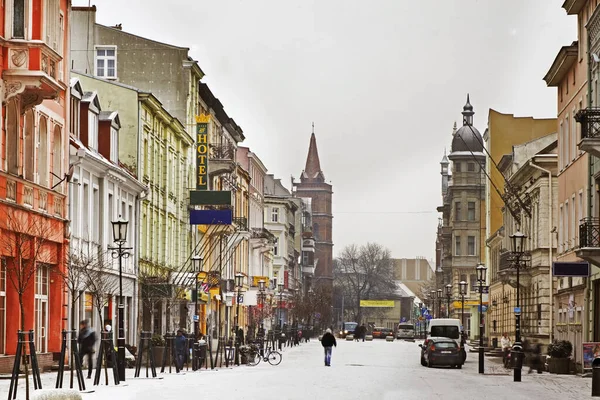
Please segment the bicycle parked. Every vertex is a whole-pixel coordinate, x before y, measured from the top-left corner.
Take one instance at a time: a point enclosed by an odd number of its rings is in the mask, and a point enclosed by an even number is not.
[[[249,345],[249,349],[247,352],[247,358],[248,360],[247,365],[252,366],[259,364],[261,360],[270,364],[274,366],[279,365],[282,360],[282,355],[277,351],[267,347],[266,351],[260,346],[254,343]]]

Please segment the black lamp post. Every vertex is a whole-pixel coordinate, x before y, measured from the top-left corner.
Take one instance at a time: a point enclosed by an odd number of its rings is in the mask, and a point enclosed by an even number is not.
[[[422,319],[423,317],[423,303],[421,302],[419,302],[419,337],[423,336],[422,335],[423,327],[423,323],[424,319]]]
[[[278,306],[279,312],[279,325],[280,331],[283,327],[282,300],[284,288],[284,284],[283,283],[279,283],[278,285],[279,295],[279,308]]]
[[[514,234],[510,236],[514,258],[514,262],[516,270],[517,281],[516,294],[515,321],[515,342],[513,346],[514,364],[514,382],[520,382],[521,380],[522,355],[523,355],[521,339],[520,317],[521,317],[519,289],[520,289],[520,262],[524,252],[523,245],[524,247],[524,240],[527,236],[518,230]]]
[[[433,289],[430,293],[431,298],[432,302],[432,317],[435,318],[436,316],[435,310],[436,312],[435,303],[436,293],[438,293],[434,290]]]
[[[263,280],[259,280],[258,284],[259,286],[259,298],[261,306],[260,319],[260,329],[262,329],[264,334],[264,329],[263,325],[265,301],[266,299],[265,290],[266,282]]]
[[[476,267],[477,275],[477,279],[479,284],[480,304],[479,314],[480,318],[479,331],[479,373],[482,374],[484,373],[484,344],[483,340],[484,332],[483,306],[483,289],[486,278],[486,272],[487,268],[481,263]]]
[[[123,289],[122,278],[122,260],[130,255],[128,251],[132,249],[131,247],[124,247],[127,240],[128,221],[127,221],[120,216],[117,221],[112,221],[113,235],[114,242],[117,244],[117,247],[108,247],[108,249],[112,251],[112,257],[119,259],[119,292],[118,315],[119,322],[118,333],[118,369],[119,381],[125,381],[125,342],[124,319]]]
[[[464,327],[465,323],[464,318],[464,298],[467,292],[467,282],[463,281],[462,280],[459,284],[459,288],[461,297],[461,321],[463,334],[465,329]]]
[[[437,290],[438,308],[438,318],[441,318],[442,316],[441,310],[441,306],[443,299],[443,291],[441,288]]]
[[[446,314],[447,318],[450,318],[450,304],[452,293],[452,286],[451,284],[447,284],[445,287],[447,300],[447,312]]]
[[[199,324],[200,324],[199,313],[199,296],[200,298],[198,287],[198,277],[200,273],[202,266],[202,258],[197,256],[193,256],[191,260],[193,269],[195,274],[195,291],[196,295],[195,300],[195,304],[194,327],[194,332],[196,340],[198,340],[200,331]]]
[[[241,273],[235,273],[235,282],[237,289],[236,307],[235,326],[235,344],[236,348],[235,353],[235,364],[239,366],[239,349],[241,337],[239,334],[239,307],[241,295],[240,296],[241,287],[242,289],[244,275]]]

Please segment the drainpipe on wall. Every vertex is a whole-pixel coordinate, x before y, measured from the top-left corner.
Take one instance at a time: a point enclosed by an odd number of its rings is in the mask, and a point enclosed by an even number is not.
[[[549,332],[549,342],[551,343],[553,339],[554,308],[553,299],[553,278],[552,269],[553,253],[552,249],[553,243],[552,231],[553,227],[553,212],[552,189],[552,172],[539,166],[530,159],[529,164],[533,167],[547,174],[548,174],[548,210],[549,214],[548,235],[549,245],[548,258],[549,272],[550,294],[550,309]]]

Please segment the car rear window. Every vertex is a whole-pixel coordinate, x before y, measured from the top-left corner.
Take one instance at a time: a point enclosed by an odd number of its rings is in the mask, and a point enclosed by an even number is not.
[[[413,325],[406,324],[404,325],[399,325],[398,329],[406,330],[410,330],[414,329]]]
[[[431,329],[431,336],[434,337],[445,337],[455,339],[460,339],[459,330],[457,326],[445,325],[447,326],[432,326]]]
[[[454,342],[435,342],[434,344],[436,348],[445,349],[454,349],[458,347],[456,343]]]

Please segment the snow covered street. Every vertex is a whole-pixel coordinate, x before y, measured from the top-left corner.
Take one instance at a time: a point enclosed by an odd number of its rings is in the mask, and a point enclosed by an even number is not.
[[[419,348],[416,343],[396,341],[350,342],[338,340],[338,347],[334,349],[331,367],[324,367],[321,343],[314,340],[298,347],[284,349],[283,360],[279,366],[272,366],[262,362],[256,367],[243,366],[234,368],[177,374],[159,374],[163,379],[133,379],[133,370],[128,370],[127,386],[107,386],[91,387],[91,379],[85,382],[96,392],[84,394],[82,398],[92,400],[162,399],[185,399],[189,398],[216,399],[226,398],[239,400],[254,399],[268,400],[297,399],[307,400],[318,399],[428,399],[441,398],[445,400],[494,399],[530,399],[559,400],[591,398],[591,379],[577,376],[568,376],[528,374],[524,369],[523,382],[514,383],[510,374],[496,363],[486,358],[486,375],[482,376],[477,373],[477,354],[469,353],[467,362],[462,370],[422,367],[419,362]],[[42,375],[44,388],[53,387],[55,373]],[[8,391],[9,380],[0,380],[0,399],[5,398]],[[24,398],[24,390],[19,389],[19,398]]]

